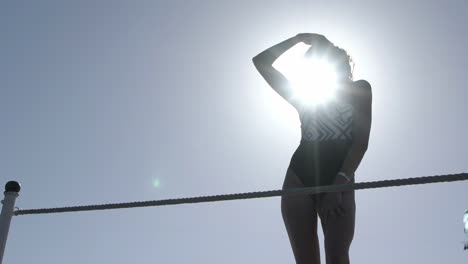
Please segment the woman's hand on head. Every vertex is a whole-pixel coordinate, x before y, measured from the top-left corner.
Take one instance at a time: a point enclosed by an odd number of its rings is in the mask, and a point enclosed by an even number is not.
[[[313,43],[320,42],[321,42],[327,39],[322,35],[313,33],[300,33],[296,35],[296,36],[300,42],[302,42],[308,45],[312,45]]]

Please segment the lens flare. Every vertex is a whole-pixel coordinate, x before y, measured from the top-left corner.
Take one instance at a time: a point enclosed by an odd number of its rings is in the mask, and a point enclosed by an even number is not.
[[[161,184],[160,185],[160,180],[158,179],[154,179],[152,183],[153,187],[155,188],[159,188]]]
[[[468,209],[464,214],[463,218],[464,226],[464,231],[467,236],[468,236]]]

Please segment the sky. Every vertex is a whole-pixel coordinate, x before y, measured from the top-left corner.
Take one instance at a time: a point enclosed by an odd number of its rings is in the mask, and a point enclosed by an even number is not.
[[[356,174],[356,181],[361,182],[468,172],[468,128],[467,121],[468,2],[464,0],[432,1],[309,1],[121,1],[35,1],[7,0],[0,3],[0,183],[17,179],[23,187],[15,205],[23,209],[150,200],[280,189],[291,157],[300,140],[300,125],[296,111],[269,87],[253,66],[251,58],[268,47],[302,32],[320,33],[350,53],[356,63],[355,78],[368,80],[373,90],[373,118],[369,147]],[[13,217],[4,260],[8,264],[39,263],[226,263],[293,263],[294,259],[280,211],[280,197],[188,205]],[[468,207],[468,181],[356,191],[356,229],[350,252],[351,263],[467,263],[468,251],[463,251],[463,214]],[[322,260],[324,264],[323,234],[318,224]]]

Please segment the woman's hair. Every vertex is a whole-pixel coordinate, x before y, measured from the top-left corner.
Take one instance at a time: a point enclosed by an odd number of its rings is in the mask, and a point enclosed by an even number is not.
[[[324,37],[319,39],[315,45],[312,45],[310,49],[306,52],[306,56],[310,57],[318,55],[330,61],[336,67],[338,75],[347,81],[353,81],[354,62],[350,55],[343,49],[335,45],[330,41]]]

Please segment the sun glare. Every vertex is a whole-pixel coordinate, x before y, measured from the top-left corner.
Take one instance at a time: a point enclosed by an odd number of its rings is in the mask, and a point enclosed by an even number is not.
[[[464,230],[466,235],[468,235],[468,209],[464,214],[463,220],[464,224]]]
[[[308,104],[321,104],[333,99],[337,88],[337,74],[334,66],[325,59],[313,58],[304,58],[304,52],[310,47],[304,44],[303,46],[295,47],[288,54],[284,54],[275,62],[274,67],[284,75],[292,83],[293,95],[294,99],[301,101]]]
[[[152,184],[154,188],[159,188],[161,185],[160,180],[158,179],[153,179]]]

